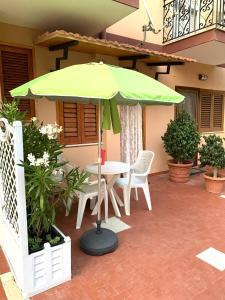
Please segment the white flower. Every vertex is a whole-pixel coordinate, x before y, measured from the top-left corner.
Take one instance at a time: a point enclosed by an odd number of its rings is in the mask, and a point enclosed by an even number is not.
[[[33,117],[32,116],[31,121],[34,122],[38,121],[38,118],[37,117]]]
[[[61,168],[57,169],[55,169],[52,173],[52,175],[57,176],[65,174],[64,173],[63,169]]]
[[[52,175],[57,176],[58,172],[59,171],[55,170],[52,172]]]
[[[29,153],[27,157],[28,161],[29,159],[30,165],[36,166],[35,165],[35,156],[31,153]]]
[[[61,126],[60,126],[55,123],[56,124],[49,124],[42,126],[39,130],[42,135],[47,135],[49,140],[54,139],[56,139],[59,133],[63,130]]]
[[[42,158],[38,158],[36,159],[34,155],[32,153],[28,154],[27,158],[29,161],[31,166],[40,166],[42,165],[46,167],[49,166],[49,154],[46,152],[45,151]]]

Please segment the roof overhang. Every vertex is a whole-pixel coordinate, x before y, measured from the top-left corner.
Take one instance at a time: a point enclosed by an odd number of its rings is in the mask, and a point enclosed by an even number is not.
[[[34,1],[30,0],[12,0],[8,1],[1,1],[0,14],[1,23],[13,24],[14,25],[31,28],[42,31],[50,30],[52,31],[58,28],[63,28],[68,31],[74,31],[82,34],[94,36],[95,35],[137,10],[139,6],[139,0],[133,0],[66,0],[66,1],[42,0]]]
[[[139,46],[135,46],[128,44],[121,44],[117,42],[85,36],[81,36],[80,34],[69,32],[62,30],[57,30],[53,32],[47,32],[38,37],[35,41],[36,45],[44,46],[50,48],[57,46],[64,45],[70,42],[70,46],[69,49],[79,52],[112,56],[117,57],[121,60],[136,60],[144,62],[149,64],[149,66],[151,62],[154,66],[161,65],[175,65],[182,64],[188,62],[196,62],[196,60],[174,55],[152,50],[146,49]],[[74,40],[74,44],[72,43]]]

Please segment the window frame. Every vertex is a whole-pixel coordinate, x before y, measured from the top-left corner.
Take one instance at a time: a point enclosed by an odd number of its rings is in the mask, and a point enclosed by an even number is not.
[[[225,91],[214,90],[210,89],[204,89],[192,87],[176,86],[175,89],[178,93],[180,89],[181,90],[186,91],[190,91],[192,90],[197,92],[196,114],[196,118],[197,130],[201,133],[220,132],[224,132],[224,113],[225,103],[224,105],[225,97]],[[210,119],[210,127],[209,127],[205,129],[201,127],[201,94],[204,93],[208,93],[206,92],[211,93],[211,100]],[[214,103],[214,95],[221,95],[223,96],[222,109],[222,117],[221,128],[219,128],[213,127],[213,117],[214,107],[212,103],[213,101]],[[177,114],[177,109],[175,104],[174,117],[175,119]]]
[[[15,53],[26,54],[28,58],[28,76],[29,80],[33,79],[34,78],[33,67],[33,52],[31,48],[19,47],[11,45],[5,45],[0,43],[0,88],[1,100],[3,104],[5,96],[4,88],[5,84],[4,83],[3,73],[2,54],[3,51]],[[35,108],[35,100],[30,99],[26,99],[29,100],[30,110],[30,117],[35,117],[36,113]]]
[[[63,127],[63,132],[60,134],[59,139],[60,143],[69,148],[70,147],[81,146],[96,145],[98,141],[98,117],[99,119],[98,113],[98,109],[97,105],[95,105],[96,109],[96,113],[95,111],[96,117],[95,123],[96,125],[96,133],[93,138],[93,140],[90,136],[89,140],[85,135],[85,132],[84,127],[85,129],[84,122],[84,106],[90,104],[77,103],[77,110],[78,118],[77,122],[78,136],[76,137],[65,137],[64,134],[64,119],[63,102],[61,101],[57,101],[56,106],[57,121],[59,125]],[[74,104],[76,103],[74,102],[70,102]]]

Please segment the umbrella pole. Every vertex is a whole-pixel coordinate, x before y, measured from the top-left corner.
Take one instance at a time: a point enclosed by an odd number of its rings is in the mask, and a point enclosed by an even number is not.
[[[101,191],[101,143],[102,109],[102,102],[103,101],[99,100],[98,109],[99,114],[98,123],[98,190],[97,215],[97,219],[96,223],[97,225],[97,229],[91,229],[83,233],[80,239],[80,249],[84,252],[89,255],[97,256],[112,252],[117,249],[118,245],[118,239],[116,234],[111,230],[105,228],[101,228],[101,212],[100,210],[102,194]]]
[[[101,100],[99,100],[98,109],[98,191],[97,210],[97,233],[100,233],[101,229],[101,196],[102,198],[101,189],[101,135],[102,117],[102,104]]]

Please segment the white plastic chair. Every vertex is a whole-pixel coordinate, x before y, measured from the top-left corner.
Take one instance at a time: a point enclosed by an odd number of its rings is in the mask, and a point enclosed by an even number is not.
[[[76,225],[76,229],[80,229],[82,221],[85,208],[88,199],[90,198],[91,200],[90,207],[93,209],[94,203],[92,200],[94,200],[94,198],[98,196],[98,181],[89,182],[89,183],[83,187],[83,192],[78,192],[77,194],[79,199],[77,217]],[[105,199],[104,200],[105,218],[105,222],[109,221],[108,220],[108,196],[106,184],[105,179],[101,179],[101,200]],[[92,214],[94,214],[96,210],[97,209],[94,209]]]
[[[154,152],[145,150],[139,152],[136,162],[130,167],[130,171],[127,178],[121,178],[117,179],[116,183],[119,187],[123,189],[123,195],[125,210],[126,215],[130,215],[130,190],[135,187],[135,199],[138,200],[138,197],[137,188],[142,188],[144,193],[147,204],[148,209],[151,210],[152,208],[151,204],[151,200],[148,182],[148,175],[150,172],[151,167],[153,159],[154,159]]]

